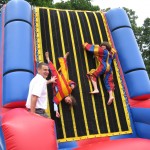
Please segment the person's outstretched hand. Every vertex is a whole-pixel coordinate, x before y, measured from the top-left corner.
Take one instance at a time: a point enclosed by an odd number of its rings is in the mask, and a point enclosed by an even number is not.
[[[56,83],[57,78],[55,77],[57,76],[52,76],[51,79],[50,78],[47,82],[47,84],[52,83]]]
[[[57,76],[52,76],[50,80],[51,80],[51,83],[56,83],[57,78],[55,77]]]
[[[86,42],[85,41],[82,45],[83,49],[86,50],[87,48],[85,47],[89,44]]]

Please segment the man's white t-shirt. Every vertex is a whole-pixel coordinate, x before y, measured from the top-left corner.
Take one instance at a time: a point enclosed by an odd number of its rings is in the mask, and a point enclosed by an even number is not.
[[[40,74],[37,74],[31,81],[29,87],[28,97],[26,103],[26,107],[30,109],[31,103],[31,96],[34,95],[38,96],[38,99],[36,104],[36,108],[47,109],[47,80],[43,78]]]

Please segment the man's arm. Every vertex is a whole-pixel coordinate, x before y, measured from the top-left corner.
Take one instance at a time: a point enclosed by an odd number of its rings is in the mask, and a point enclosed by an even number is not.
[[[55,77],[57,76],[52,76],[50,80],[47,81],[47,84],[54,83],[56,83],[57,78]]]
[[[35,113],[36,106],[36,102],[37,102],[38,97],[39,96],[33,95],[31,97],[31,106],[30,111],[33,113]]]

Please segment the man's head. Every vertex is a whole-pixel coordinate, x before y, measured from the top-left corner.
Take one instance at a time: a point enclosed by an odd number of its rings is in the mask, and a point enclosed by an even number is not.
[[[76,100],[72,95],[68,95],[70,96],[65,97],[64,101],[71,106],[75,105],[76,104]]]
[[[47,64],[43,62],[42,62],[38,64],[38,66],[37,70],[40,75],[44,77],[42,78],[45,78],[45,80],[48,76],[49,72],[49,68]]]
[[[103,50],[106,49],[109,51],[111,51],[111,47],[109,43],[104,41],[104,42],[99,45],[101,46]]]

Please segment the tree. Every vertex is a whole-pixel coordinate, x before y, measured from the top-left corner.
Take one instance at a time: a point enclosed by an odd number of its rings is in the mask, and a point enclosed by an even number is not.
[[[150,18],[146,18],[144,21],[144,23],[142,27],[141,38],[141,46],[142,48],[141,47],[142,54],[146,67],[146,68],[148,72],[150,78]]]
[[[55,4],[54,5],[55,8],[62,9],[70,9],[71,10],[72,9],[71,4],[71,2],[69,1],[65,2],[62,0],[62,1]]]
[[[8,0],[0,0],[0,8],[6,3],[7,3]]]
[[[53,0],[25,0],[28,2],[32,5],[34,6],[45,7],[53,7]]]
[[[95,11],[100,10],[99,6],[94,6],[91,4],[91,0],[69,0],[65,2],[62,0],[61,2],[54,4],[55,9],[56,8],[63,9],[78,10],[86,10]]]

